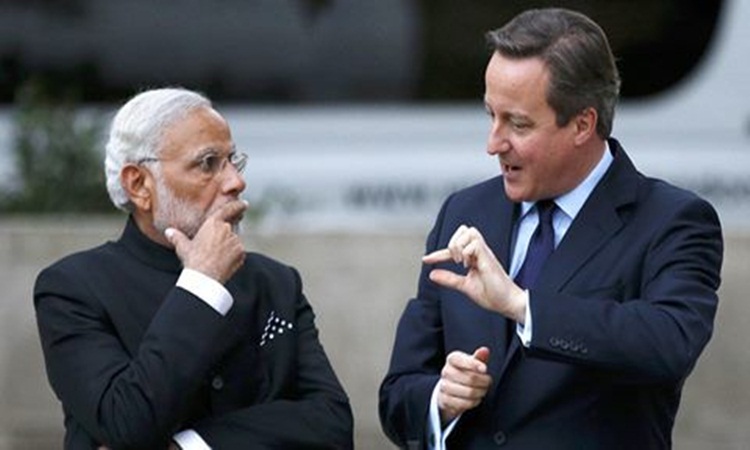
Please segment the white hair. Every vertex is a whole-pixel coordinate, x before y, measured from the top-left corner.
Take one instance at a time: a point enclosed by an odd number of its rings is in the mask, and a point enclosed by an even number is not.
[[[146,158],[155,158],[159,157],[162,134],[166,128],[193,110],[203,107],[211,107],[211,102],[201,94],[182,88],[164,88],[145,91],[134,96],[119,109],[112,121],[108,140],[106,144],[105,170],[107,190],[114,205],[118,208],[132,213],[133,205],[122,185],[120,175],[125,164],[137,163]]]

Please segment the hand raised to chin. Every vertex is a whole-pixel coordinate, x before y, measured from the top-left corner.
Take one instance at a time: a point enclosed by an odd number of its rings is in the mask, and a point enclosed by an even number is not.
[[[240,238],[234,231],[233,227],[247,207],[247,203],[241,200],[235,200],[224,205],[208,216],[194,237],[190,239],[181,231],[174,228],[169,228],[165,231],[165,235],[175,248],[175,252],[186,268],[198,271],[224,284],[244,262],[245,252],[243,244]]]

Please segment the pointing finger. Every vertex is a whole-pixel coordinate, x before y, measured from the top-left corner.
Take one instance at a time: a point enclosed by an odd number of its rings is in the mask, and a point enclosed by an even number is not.
[[[449,354],[446,362],[451,366],[462,371],[472,371],[480,374],[484,374],[488,371],[485,363],[471,355],[458,351]]]
[[[476,349],[472,356],[476,359],[486,364],[489,360],[490,355],[490,351],[489,348],[483,346]]]
[[[441,262],[449,261],[451,258],[451,254],[449,249],[442,249],[433,252],[429,254],[422,257],[422,261],[427,264],[433,264]]]

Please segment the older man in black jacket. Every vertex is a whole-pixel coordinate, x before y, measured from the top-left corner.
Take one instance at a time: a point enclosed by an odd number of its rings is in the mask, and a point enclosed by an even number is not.
[[[246,253],[236,230],[247,204],[238,197],[246,186],[241,175],[246,156],[235,149],[228,124],[205,97],[185,89],[159,89],[140,93],[123,106],[113,120],[106,156],[107,186],[114,204],[130,214],[121,239],[65,258],[40,273],[35,286],[34,299],[49,381],[62,404],[65,416],[65,449],[117,448],[154,449],[352,448],[352,420],[349,404],[319,341],[313,312],[303,293],[300,277],[294,269],[259,254]]]

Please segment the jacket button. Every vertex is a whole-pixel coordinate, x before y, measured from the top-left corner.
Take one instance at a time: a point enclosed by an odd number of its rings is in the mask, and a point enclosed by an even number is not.
[[[493,435],[493,439],[494,443],[498,446],[502,446],[507,442],[507,438],[506,434],[502,431],[498,431]]]
[[[219,374],[212,379],[211,384],[212,388],[217,391],[222,389],[224,387],[224,383],[223,379]]]

